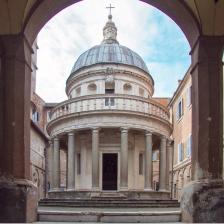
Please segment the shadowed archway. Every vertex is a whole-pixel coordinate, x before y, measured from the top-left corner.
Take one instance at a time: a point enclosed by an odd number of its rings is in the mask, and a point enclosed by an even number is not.
[[[22,32],[0,36],[0,45],[2,49],[0,56],[1,65],[0,70],[0,79],[5,84],[0,86],[0,100],[3,99],[0,103],[1,108],[3,108],[0,112],[0,126],[3,128],[0,134],[0,166],[3,192],[0,196],[2,214],[4,214],[0,221],[5,222],[9,221],[14,222],[28,222],[36,220],[36,203],[35,199],[36,189],[30,182],[29,163],[30,159],[29,150],[30,127],[29,126],[30,92],[30,77],[31,71],[30,62],[32,51],[31,46],[41,28],[55,15],[63,9],[79,1],[76,0],[37,0],[35,4],[32,6],[24,20]],[[191,47],[192,69],[191,67],[192,80],[193,100],[192,104],[193,116],[192,120],[193,128],[192,177],[201,189],[205,186],[212,192],[221,186],[222,170],[223,163],[222,159],[223,143],[223,67],[222,58],[224,42],[224,36],[207,36],[203,34],[199,25],[198,19],[184,1],[162,0],[149,0],[144,2],[149,4],[157,8],[173,19],[182,30],[186,37]],[[189,189],[186,190],[186,198],[182,198],[183,204],[182,209],[183,221],[197,222],[216,222],[223,221],[218,214],[223,214],[224,210],[214,212],[213,216],[198,215],[211,212],[200,200],[196,203],[193,199],[196,193],[200,196],[200,192],[194,192],[195,187],[190,185],[191,195],[187,194]],[[19,207],[13,207],[13,203],[20,202]],[[194,207],[200,206],[198,210],[193,210]],[[214,200],[220,198],[218,193]],[[13,210],[13,214],[9,213]]]

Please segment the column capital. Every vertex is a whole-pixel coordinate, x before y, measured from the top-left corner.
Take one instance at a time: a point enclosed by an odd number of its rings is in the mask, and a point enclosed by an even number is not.
[[[165,136],[161,136],[161,140],[163,141],[167,141],[167,137]]]
[[[58,136],[54,136],[53,139],[53,141],[59,141],[59,137]]]
[[[168,147],[172,147],[173,141],[174,140],[168,139],[167,140],[167,145]]]
[[[129,128],[127,127],[121,127],[120,129],[122,133],[127,133],[129,130]]]
[[[75,135],[74,130],[73,132],[69,132],[67,133],[69,137],[70,136],[74,136]]]
[[[145,131],[145,135],[148,136],[152,136],[152,132],[148,131]]]
[[[94,127],[90,130],[92,130],[92,132],[98,133],[99,132],[101,128],[99,127]]]

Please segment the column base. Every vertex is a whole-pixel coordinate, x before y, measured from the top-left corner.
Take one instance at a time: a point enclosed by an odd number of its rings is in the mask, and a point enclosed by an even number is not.
[[[144,188],[144,191],[147,192],[152,192],[155,191],[151,188]]]
[[[223,180],[201,180],[199,181],[194,181],[185,186],[182,191],[181,200],[182,222],[188,222],[205,223],[224,222],[224,184]]]
[[[51,188],[49,192],[56,192],[60,191],[60,188],[52,188],[52,190]]]
[[[67,188],[66,191],[75,191],[75,190],[74,186],[73,188]]]
[[[128,187],[121,187],[120,186],[119,191],[128,191]]]
[[[99,187],[92,187],[92,192],[99,192],[100,191]]]
[[[170,193],[170,191],[166,189],[159,189],[159,193],[160,192]]]
[[[0,223],[6,223],[11,222],[15,223],[22,222],[24,223],[29,222],[27,223],[33,222],[37,220],[37,204],[38,198],[36,185],[35,187],[32,182],[28,180],[18,179],[8,179],[6,180],[1,180],[0,183],[0,209],[1,213],[0,218]]]

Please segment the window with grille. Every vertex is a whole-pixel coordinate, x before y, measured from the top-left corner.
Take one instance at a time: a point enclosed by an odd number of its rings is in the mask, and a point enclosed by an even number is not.
[[[183,144],[181,143],[179,144],[178,145],[178,162],[181,162],[183,159]]]
[[[105,106],[114,106],[115,104],[115,99],[113,98],[108,98],[110,97],[106,98],[105,99]]]
[[[139,175],[143,175],[143,153],[140,153],[139,156]]]
[[[177,106],[176,115],[177,120],[179,120],[183,115],[183,100],[182,97]]]

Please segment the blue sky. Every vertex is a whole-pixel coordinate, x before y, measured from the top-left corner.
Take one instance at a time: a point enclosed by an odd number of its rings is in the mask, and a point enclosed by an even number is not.
[[[118,29],[118,38],[119,43],[128,47],[141,55],[146,63],[155,82],[155,91],[154,96],[165,97],[171,97],[177,87],[178,79],[182,79],[190,64],[190,58],[189,54],[190,48],[188,43],[184,35],[178,26],[167,16],[158,10],[147,4],[137,0],[84,0],[65,9],[54,17],[43,27],[38,36],[38,46],[39,46],[37,63],[38,67],[37,76],[37,92],[46,102],[59,102],[67,99],[65,92],[65,84],[73,65],[80,54],[94,45],[100,44],[103,38],[102,30],[107,20],[108,11],[105,7],[111,4],[116,7],[112,12],[113,19]]]

